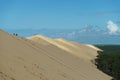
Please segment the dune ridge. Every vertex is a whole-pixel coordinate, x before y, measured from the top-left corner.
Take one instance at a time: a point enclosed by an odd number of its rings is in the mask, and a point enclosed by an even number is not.
[[[43,42],[42,41],[44,41],[46,44],[51,44],[53,45],[56,46],[70,53],[72,53],[73,55],[79,56],[80,58],[83,58],[85,61],[86,59],[93,59],[92,55],[87,53],[87,54],[82,54],[82,53],[86,53],[86,52],[84,52],[85,50],[82,50],[82,48],[80,49],[80,47],[79,46],[77,46],[71,43],[72,43],[64,39],[60,38],[59,39],[54,39],[54,40],[50,38],[48,38],[44,36],[41,36],[41,35],[35,35],[35,36],[32,36],[28,38],[29,39],[33,41],[43,44]],[[95,54],[98,53],[96,51],[94,52]],[[43,40],[41,41],[41,40]],[[40,41],[39,40],[40,40]],[[46,42],[47,42],[47,43]],[[90,48],[89,48],[90,49]],[[92,50],[93,51],[93,50]],[[95,57],[95,56],[94,57]]]
[[[44,36],[39,35],[35,35],[35,36],[28,37],[28,39],[29,39],[36,42],[43,44],[41,41],[37,41],[36,39],[38,39],[43,40],[47,42],[47,44],[51,44],[56,46],[60,48],[69,52],[70,52],[72,51],[68,48],[62,45],[60,45],[55,41],[50,38],[48,38]]]
[[[58,43],[56,40],[52,39],[42,36],[42,38],[35,38],[39,36],[32,36],[32,38],[28,37],[30,38],[27,39],[17,36],[12,35],[1,30],[0,31],[0,46],[1,44],[0,51],[0,80],[109,80],[112,78],[100,71],[90,63],[90,59],[86,59],[84,62],[85,56],[83,60],[83,58],[76,56],[76,54],[71,53],[57,45],[65,46],[66,48],[70,48],[71,45],[71,49],[74,48],[87,48],[90,52],[91,50],[90,54],[92,54],[91,51],[95,52],[97,51],[83,44],[81,44],[73,43],[63,39],[58,41]],[[87,62],[88,60],[89,62],[89,63]],[[88,54],[87,52],[86,55]]]

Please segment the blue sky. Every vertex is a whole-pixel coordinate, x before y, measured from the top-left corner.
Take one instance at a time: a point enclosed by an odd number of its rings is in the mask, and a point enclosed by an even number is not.
[[[33,28],[37,29],[46,28],[52,29],[51,28],[61,29],[59,28],[72,29],[78,29],[85,26],[86,25],[91,25],[103,27],[106,27],[109,20],[113,21],[118,24],[120,24],[120,0],[0,0],[0,28],[5,29],[24,29]]]

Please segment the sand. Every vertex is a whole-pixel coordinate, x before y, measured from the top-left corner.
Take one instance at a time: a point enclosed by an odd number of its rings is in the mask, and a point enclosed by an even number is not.
[[[97,52],[99,49],[95,47],[95,48],[92,47],[87,44],[78,43],[74,42],[71,42],[61,38],[57,39],[52,39],[44,36],[38,35],[32,36],[26,39],[22,37],[18,36],[15,36],[1,30],[0,31],[0,80],[109,80],[112,78],[111,77],[105,74],[96,68],[94,64],[90,61],[93,60],[96,58]]]

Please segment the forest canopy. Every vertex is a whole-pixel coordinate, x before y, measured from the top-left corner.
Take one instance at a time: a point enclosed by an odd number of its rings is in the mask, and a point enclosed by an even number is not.
[[[96,61],[95,59],[97,67],[97,68],[101,70],[105,73],[113,77],[114,79],[112,80],[120,80],[120,45],[95,45],[104,51],[102,52],[98,55]]]

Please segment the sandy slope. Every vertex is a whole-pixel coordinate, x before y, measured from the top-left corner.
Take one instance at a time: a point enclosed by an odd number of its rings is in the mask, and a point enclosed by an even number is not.
[[[89,53],[82,53],[86,55],[83,58],[82,55],[78,57],[74,52],[70,52],[61,47],[63,46],[71,50],[72,48],[76,50],[78,50],[75,48],[81,48],[80,45],[75,45],[75,44],[70,42],[66,43],[66,39],[65,42],[60,40],[54,40],[41,36],[39,36],[28,38],[32,40],[24,39],[24,38],[11,35],[1,30],[0,31],[0,80],[110,80],[111,77],[108,76],[97,69],[94,66],[87,62],[87,59],[89,62],[89,58],[84,59],[86,58],[85,57]],[[79,51],[75,51],[81,54],[79,49]],[[87,48],[86,51],[88,50]]]
[[[93,59],[97,56],[97,50],[101,50],[89,44],[84,44],[86,45],[74,42],[70,42],[64,39],[60,38],[54,40],[46,37],[44,36],[38,35],[34,35],[36,36],[32,36],[27,39],[29,39],[35,42],[42,44],[47,44],[45,45],[50,44],[51,44],[60,48],[61,49],[62,49],[72,54],[85,60],[89,61]]]

